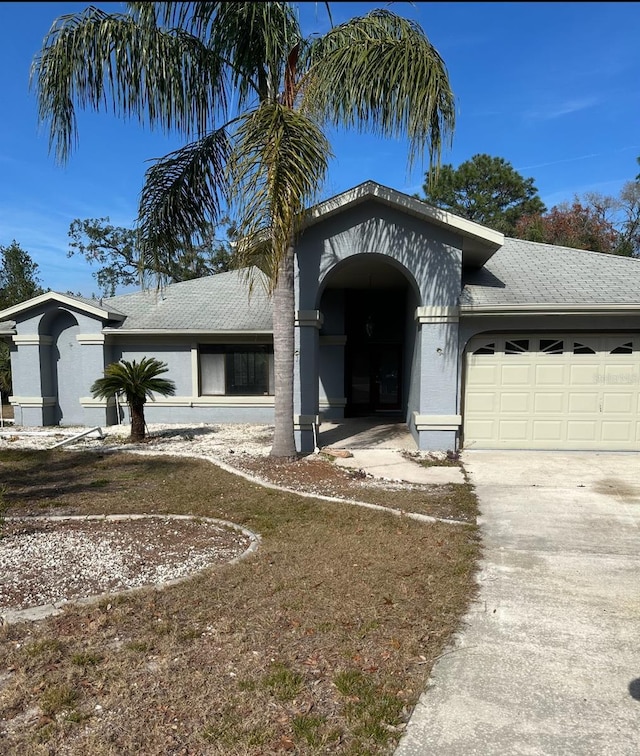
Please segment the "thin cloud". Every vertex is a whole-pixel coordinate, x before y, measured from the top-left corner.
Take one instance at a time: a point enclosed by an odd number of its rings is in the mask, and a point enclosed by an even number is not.
[[[530,111],[525,115],[529,118],[540,120],[550,120],[573,114],[593,107],[599,103],[598,98],[592,97],[587,98],[575,99],[567,100],[555,106],[550,106],[540,110]]]
[[[536,168],[551,166],[559,164],[579,161],[601,156],[603,153],[591,153],[589,154],[547,162],[518,167],[518,171],[535,169]]]

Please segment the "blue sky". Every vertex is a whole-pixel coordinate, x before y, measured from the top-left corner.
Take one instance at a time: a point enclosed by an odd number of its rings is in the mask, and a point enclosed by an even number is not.
[[[592,190],[613,195],[639,172],[636,159],[640,154],[640,3],[592,2],[568,3],[500,3],[398,2],[391,9],[419,22],[446,62],[457,103],[457,124],[452,148],[444,153],[442,161],[456,166],[479,152],[507,159],[524,177],[532,177],[547,207]],[[0,94],[3,110],[0,127],[0,246],[16,240],[39,264],[42,284],[50,289],[88,294],[99,293],[90,266],[77,257],[67,259],[69,225],[74,218],[109,217],[115,225],[131,226],[148,161],[180,146],[180,140],[144,130],[135,123],[123,123],[104,113],[79,113],[79,145],[65,166],[58,165],[49,153],[47,135],[37,124],[35,95],[28,90],[30,63],[55,17],[84,9],[85,2],[10,2],[0,4]],[[369,178],[410,194],[420,190],[424,175],[423,165],[406,171],[406,145],[400,141],[383,141],[366,135],[338,133],[331,136],[335,155],[322,196],[329,197]],[[322,3],[299,3],[304,30],[321,33],[329,24]],[[334,24],[384,4],[380,3],[340,3],[331,4]],[[121,3],[95,3],[108,10],[121,10]]]

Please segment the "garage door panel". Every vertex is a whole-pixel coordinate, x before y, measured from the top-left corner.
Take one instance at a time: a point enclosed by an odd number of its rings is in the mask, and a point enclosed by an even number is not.
[[[602,438],[603,442],[619,442],[617,441],[628,442],[633,440],[633,424],[629,421],[618,421],[618,422],[606,420],[602,422]]]
[[[569,371],[569,383],[573,386],[595,386],[600,382],[599,377],[599,366],[596,364],[571,364]]]
[[[498,365],[476,365],[469,366],[469,385],[480,386],[486,385],[488,386],[492,386],[496,385],[498,377]]]
[[[498,422],[496,421],[488,419],[486,420],[473,420],[469,421],[467,430],[470,439],[473,439],[477,442],[491,442],[496,436],[495,426]]]
[[[560,392],[547,392],[543,393],[536,391],[534,395],[533,409],[535,413],[550,413],[563,412],[565,394]]]
[[[507,412],[528,413],[530,409],[530,393],[506,392],[507,391],[500,393],[500,412]]]
[[[598,435],[597,430],[598,424],[596,420],[589,421],[587,420],[578,421],[574,420],[567,420],[567,440],[583,442],[587,441],[592,442],[596,442]]]
[[[464,444],[480,448],[640,450],[640,334],[544,334],[496,335],[477,340],[476,348],[483,350],[480,355],[469,355],[465,377]],[[491,352],[487,353],[482,341],[490,341]]]
[[[543,364],[535,366],[535,380],[537,385],[563,385],[565,382],[565,365],[557,365]]]
[[[607,414],[614,413],[622,413],[629,414],[633,413],[633,408],[635,403],[633,394],[626,392],[613,393],[606,391],[603,392],[602,409],[603,413]]]
[[[523,385],[529,385],[531,382],[531,365],[523,365],[502,365],[500,373],[502,386]]]
[[[528,420],[500,420],[498,424],[499,428],[500,438],[513,441],[525,441],[528,437]]]
[[[554,420],[534,420],[532,425],[533,427],[533,442],[562,441],[563,431],[563,425],[562,421]]]
[[[599,398],[599,394],[594,392],[583,392],[579,393],[573,391],[568,394],[568,409],[569,413],[598,413],[600,404]]]
[[[609,385],[628,386],[637,382],[637,376],[635,372],[633,364],[623,363],[607,364],[604,369],[604,384]]]
[[[471,392],[467,394],[466,405],[470,412],[495,412],[498,408],[498,395],[493,392]]]

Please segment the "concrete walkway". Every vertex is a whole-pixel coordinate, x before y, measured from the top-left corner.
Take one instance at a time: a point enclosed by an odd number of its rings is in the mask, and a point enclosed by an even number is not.
[[[417,484],[438,485],[450,483],[463,484],[465,480],[461,468],[457,466],[436,466],[426,467],[407,457],[403,452],[417,453],[417,446],[405,423],[394,421],[385,422],[375,418],[350,418],[337,423],[323,422],[320,427],[319,442],[321,448],[348,450],[354,456],[346,458],[336,458],[335,463],[340,466],[355,469],[360,469],[376,478]]]
[[[456,645],[439,659],[395,756],[511,756],[633,756],[640,753],[640,455],[631,453],[471,452],[462,457],[480,500],[484,555],[479,581],[479,597],[466,618]]]

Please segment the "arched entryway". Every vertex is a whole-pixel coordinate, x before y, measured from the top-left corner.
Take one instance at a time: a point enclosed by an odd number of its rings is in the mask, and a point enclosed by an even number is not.
[[[83,423],[83,414],[79,399],[82,393],[82,369],[79,344],[76,337],[80,331],[78,321],[68,310],[59,309],[46,315],[40,323],[40,337],[49,337],[42,340],[40,363],[43,394],[53,398],[53,404],[45,408],[46,412],[45,423],[55,425],[75,425]]]
[[[324,321],[320,336],[320,395],[325,417],[395,417],[406,420],[411,403],[416,339],[415,311],[419,303],[416,286],[411,275],[396,261],[380,254],[360,254],[337,264],[327,276],[323,284],[319,305]]]

